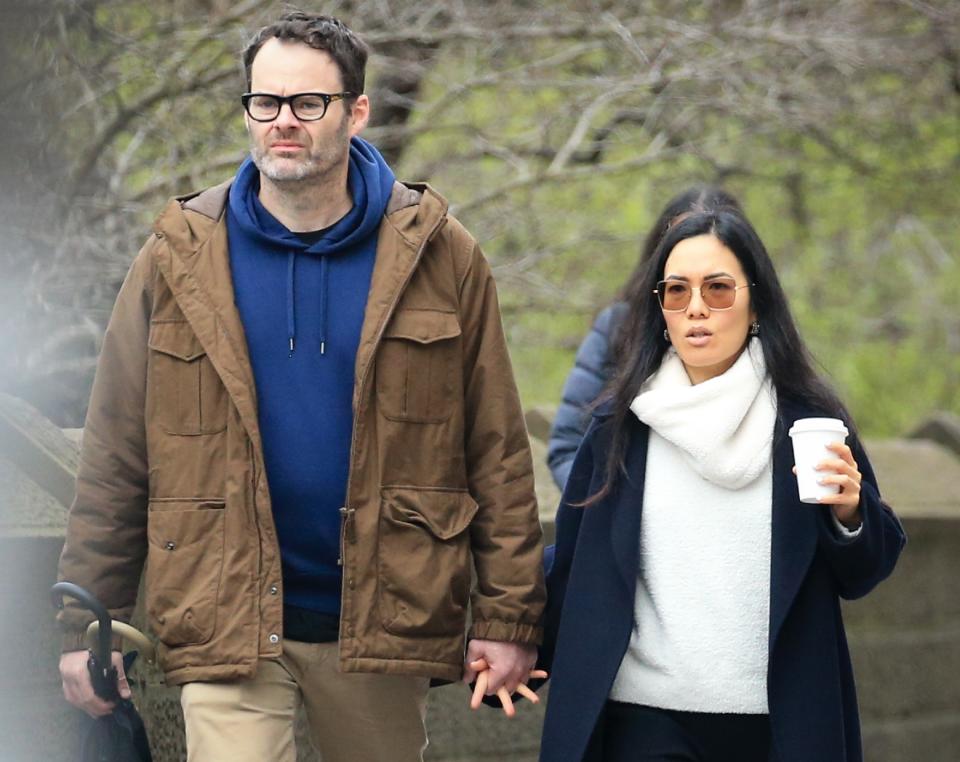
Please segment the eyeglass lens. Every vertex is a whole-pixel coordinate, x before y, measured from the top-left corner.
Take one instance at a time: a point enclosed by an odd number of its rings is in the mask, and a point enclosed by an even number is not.
[[[713,278],[702,283],[699,290],[702,300],[712,309],[728,309],[733,306],[737,291],[735,280],[728,278]],[[692,296],[692,289],[689,283],[677,280],[659,281],[657,291],[661,307],[668,311],[679,311],[685,309],[689,306]]]
[[[320,119],[324,115],[327,105],[327,100],[317,95],[306,94],[293,97],[290,101],[291,109],[297,118],[307,121]],[[247,106],[249,113],[254,119],[271,120],[279,114],[281,107],[281,99],[270,95],[255,95],[249,99]]]

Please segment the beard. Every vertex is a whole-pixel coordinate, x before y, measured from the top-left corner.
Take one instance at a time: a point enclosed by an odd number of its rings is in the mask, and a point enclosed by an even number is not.
[[[349,118],[345,115],[333,136],[321,144],[315,144],[305,156],[293,157],[285,157],[274,154],[263,144],[250,135],[250,149],[252,160],[262,174],[271,181],[279,183],[312,180],[325,177],[342,164],[349,152]]]

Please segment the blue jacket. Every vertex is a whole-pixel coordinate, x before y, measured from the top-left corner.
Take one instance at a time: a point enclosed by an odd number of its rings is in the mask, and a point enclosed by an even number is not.
[[[863,479],[861,489],[862,532],[852,541],[839,538],[829,518],[828,508],[799,503],[790,441],[785,432],[794,419],[817,415],[817,411],[781,399],[773,457],[771,591],[768,682],[767,687],[774,755],[776,762],[862,762],[857,699],[838,598],[862,597],[892,572],[906,538],[894,513],[882,501],[867,455],[855,440],[851,445]],[[545,644],[541,651],[541,665],[552,673],[543,734],[540,762],[579,762],[585,758],[589,739],[604,706],[631,635],[638,564],[639,535],[649,428],[631,415],[626,465],[628,476],[611,495],[585,509],[570,506],[599,490],[611,437],[609,402],[597,410],[575,459],[557,517],[556,554],[548,574]]]
[[[609,378],[612,367],[610,354],[615,332],[627,310],[626,302],[618,302],[602,310],[597,317],[590,331],[582,342],[576,354],[575,363],[564,384],[561,403],[558,408],[550,436],[547,459],[555,482],[562,491],[566,482],[578,447],[590,421],[588,406],[597,399]]]

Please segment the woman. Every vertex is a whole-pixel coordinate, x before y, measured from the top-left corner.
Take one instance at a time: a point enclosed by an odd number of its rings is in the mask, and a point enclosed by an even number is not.
[[[837,417],[854,429],[842,404],[813,370],[767,252],[746,218],[734,210],[692,214],[668,229],[642,274],[622,327],[623,346],[605,402],[597,408],[572,467],[557,518],[557,549],[549,574],[543,666],[553,674],[541,752],[542,762],[695,760],[699,762],[858,762],[862,759],[855,692],[838,599],[863,596],[891,572],[906,538],[892,511],[882,502],[872,469],[854,433],[821,464],[822,482],[837,485],[839,493],[810,506],[799,501],[788,429],[800,417]]]
[[[556,414],[550,436],[547,459],[555,483],[562,490],[565,484],[576,452],[590,419],[588,407],[599,395],[608,381],[613,359],[618,353],[617,330],[627,310],[627,304],[637,298],[643,277],[643,266],[651,258],[659,241],[669,226],[686,214],[726,208],[740,211],[740,206],[736,199],[724,190],[713,186],[703,185],[689,188],[670,200],[647,235],[642,248],[639,262],[615,302],[601,311],[577,351],[575,362],[564,384],[561,401]]]

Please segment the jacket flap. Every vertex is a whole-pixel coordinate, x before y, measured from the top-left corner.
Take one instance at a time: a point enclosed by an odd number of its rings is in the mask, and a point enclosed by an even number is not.
[[[381,492],[384,502],[384,511],[391,520],[425,527],[438,539],[447,540],[457,536],[467,528],[478,510],[478,504],[467,491],[411,487],[384,487]]]
[[[449,339],[460,335],[461,329],[455,313],[436,310],[422,309],[400,309],[394,314],[385,330],[384,338],[402,338],[426,344],[440,340]]]
[[[195,333],[189,323],[185,321],[173,321],[169,322],[151,322],[148,345],[152,349],[173,356],[185,361],[191,361],[201,356],[205,353]]]

